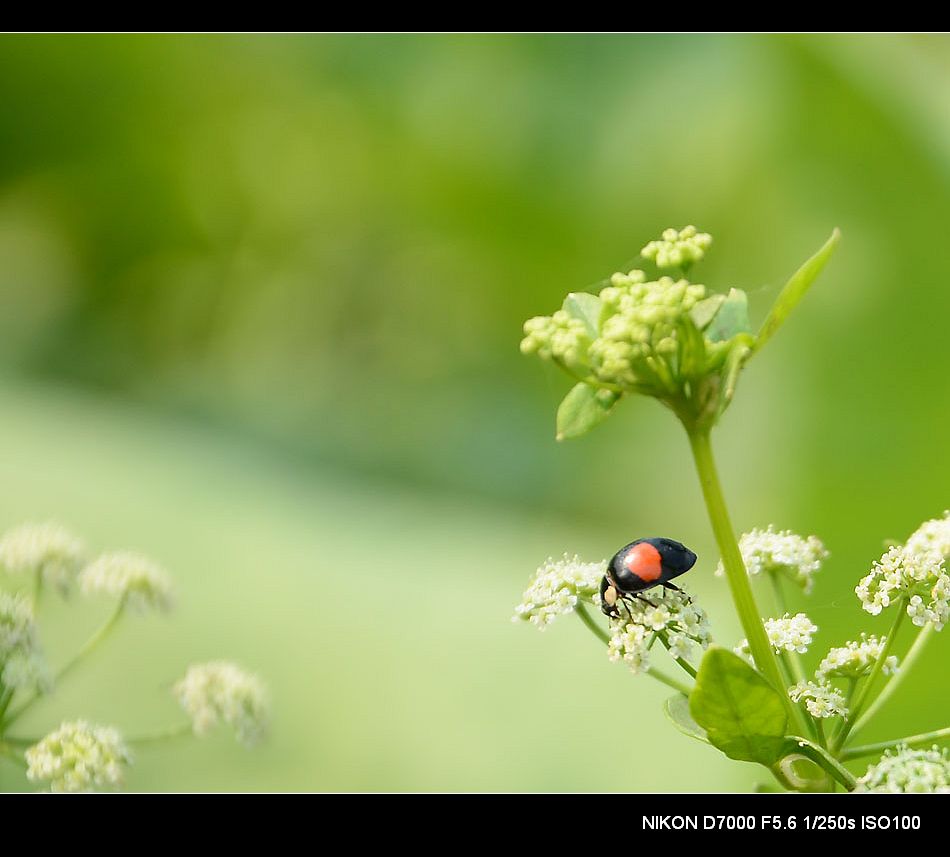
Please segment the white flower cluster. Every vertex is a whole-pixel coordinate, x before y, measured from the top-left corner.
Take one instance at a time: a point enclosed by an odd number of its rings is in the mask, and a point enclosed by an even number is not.
[[[911,749],[904,745],[893,751],[887,751],[879,762],[869,767],[867,771],[858,781],[857,792],[906,793],[950,793],[950,751],[935,746],[928,750],[920,749]]]
[[[43,583],[53,586],[63,594],[68,594],[85,559],[85,547],[79,539],[58,524],[48,523],[26,523],[7,531],[0,540],[0,568],[14,576],[39,576]]]
[[[185,712],[191,720],[194,733],[199,736],[207,735],[219,722],[223,722],[235,730],[238,740],[248,745],[256,744],[266,729],[268,714],[267,692],[261,679],[232,663],[224,661],[214,661],[190,666],[181,680],[174,685],[173,692]]]
[[[712,238],[709,234],[698,232],[695,226],[690,225],[678,231],[672,228],[664,230],[660,239],[649,242],[640,252],[643,257],[654,261],[659,268],[686,267],[701,260],[712,243]]]
[[[123,783],[123,766],[132,762],[131,753],[117,730],[111,727],[98,726],[79,720],[63,724],[25,752],[25,758],[28,765],[27,776],[32,781],[48,781],[50,790],[56,792],[79,792],[102,788],[115,788]]]
[[[765,529],[755,529],[740,536],[739,547],[749,575],[757,575],[765,573],[782,574],[800,586],[806,594],[811,592],[813,585],[813,577],[829,554],[820,540],[814,536],[803,537],[787,530],[777,531],[770,525]],[[718,576],[723,576],[724,570],[721,561],[714,573]]]
[[[11,689],[33,686],[41,690],[48,690],[50,683],[49,674],[40,649],[33,611],[28,601],[21,596],[0,592],[0,679],[6,688]]]
[[[821,662],[816,674],[819,679],[836,678],[858,679],[869,675],[883,651],[886,641],[886,637],[879,638],[862,634],[860,640],[847,642],[845,646],[832,648]],[[882,667],[882,671],[886,676],[895,673],[898,669],[898,658],[892,655],[887,657]]]
[[[521,603],[516,606],[512,621],[526,620],[542,630],[559,615],[572,612],[580,598],[599,603],[599,586],[605,572],[606,562],[592,563],[582,562],[578,557],[565,554],[561,560],[549,559],[538,568],[523,596]]]
[[[170,576],[161,566],[146,557],[130,552],[117,552],[103,555],[82,570],[79,576],[80,590],[85,595],[103,595],[121,600],[132,609],[142,613],[148,610],[169,610],[173,602],[173,589]]]
[[[770,644],[777,654],[783,650],[791,652],[805,653],[812,641],[814,634],[818,629],[804,613],[799,613],[793,616],[786,612],[783,617],[776,619],[766,619],[765,624],[765,629]]]
[[[704,649],[711,643],[711,635],[708,619],[704,611],[684,593],[672,590],[650,591],[649,598],[653,605],[635,599],[629,606],[629,615],[626,603],[620,610],[619,615],[611,619],[610,638],[608,645],[608,656],[611,661],[626,663],[635,674],[647,669],[649,651],[658,635],[663,634],[672,656],[689,660],[697,644]]]
[[[943,518],[932,519],[925,522],[908,538],[905,547],[913,553],[921,553],[929,551],[935,551],[941,555],[945,561],[950,561],[950,511],[946,511]]]
[[[944,567],[944,556],[935,549],[913,549],[907,546],[892,546],[872,567],[871,572],[861,580],[855,590],[864,610],[874,616],[893,603],[907,602],[907,612],[915,625],[923,626],[930,622],[939,631],[950,618],[950,579]]]
[[[814,682],[802,680],[788,689],[789,695],[793,702],[803,702],[809,714],[815,718],[828,718],[836,716],[846,716],[848,712],[843,692],[826,682]]]

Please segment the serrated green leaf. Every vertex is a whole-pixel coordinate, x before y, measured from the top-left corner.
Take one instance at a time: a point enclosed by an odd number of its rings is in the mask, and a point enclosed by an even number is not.
[[[698,671],[695,687],[690,697],[690,712],[698,725],[706,730],[710,742],[732,759],[758,762],[770,767],[783,755],[787,722],[784,701],[777,691],[747,662],[729,650],[712,646],[706,653]]]
[[[775,301],[758,334],[755,349],[759,350],[770,339],[785,320],[794,307],[798,304],[823,268],[831,256],[840,240],[840,232],[836,227],[830,237],[818,252],[805,262],[789,280]]]
[[[709,740],[705,730],[697,724],[690,714],[688,698],[682,694],[677,694],[664,701],[664,712],[678,730],[688,736],[708,744]]]
[[[580,437],[607,418],[621,394],[606,390],[598,389],[582,382],[574,386],[562,401],[557,411],[556,428],[556,437],[558,441]]]
[[[694,323],[699,330],[704,330],[710,323],[726,299],[726,296],[721,294],[715,294],[694,305],[690,311],[690,315]]]
[[[599,297],[585,292],[572,293],[567,295],[561,308],[571,316],[583,322],[591,339],[595,339],[599,334],[600,319],[602,310],[602,303]]]
[[[705,332],[706,337],[714,342],[722,342],[733,338],[737,333],[751,333],[751,325],[749,321],[747,296],[744,291],[732,288]]]

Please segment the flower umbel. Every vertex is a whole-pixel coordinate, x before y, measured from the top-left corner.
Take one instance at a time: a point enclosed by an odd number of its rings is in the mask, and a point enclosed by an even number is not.
[[[856,791],[892,793],[950,793],[950,751],[935,746],[930,749],[911,749],[903,744],[894,751],[886,751],[880,761],[869,767],[866,773],[859,779]]]
[[[776,653],[783,651],[805,653],[812,641],[813,635],[818,629],[804,613],[799,613],[793,616],[786,612],[782,618],[765,620],[766,635]]]
[[[173,693],[191,720],[194,733],[200,737],[207,734],[221,721],[234,729],[238,739],[244,744],[252,745],[261,738],[266,728],[268,713],[267,694],[263,682],[256,676],[227,661],[214,661],[190,666],[185,675],[173,688]]]
[[[738,543],[749,575],[756,575],[768,573],[782,575],[800,586],[806,594],[812,592],[813,578],[829,554],[820,540],[814,536],[803,537],[788,530],[777,531],[770,525],[765,529],[754,529],[742,535]],[[724,573],[721,561],[714,574],[721,577]]]
[[[946,511],[942,518],[931,519],[925,522],[908,538],[905,547],[908,551],[914,554],[920,554],[930,551],[934,551],[941,555],[945,561],[950,561],[950,511]]]
[[[838,716],[846,716],[848,712],[844,696],[840,690],[825,682],[818,683],[802,680],[788,689],[789,695],[793,702],[799,703],[803,702],[809,714],[816,718],[828,718]]]
[[[906,602],[908,614],[915,625],[924,626],[930,621],[938,631],[950,618],[950,579],[944,567],[943,554],[929,547],[913,548],[907,546],[892,546],[873,566],[870,573],[863,578],[855,589],[864,610],[876,616],[893,603]]]
[[[85,595],[104,595],[119,599],[135,611],[144,612],[148,609],[166,611],[171,608],[173,599],[172,581],[167,572],[155,562],[141,555],[130,552],[117,552],[103,555],[82,570],[79,576],[80,590]]]
[[[22,596],[0,592],[0,680],[6,688],[36,687],[40,690],[48,690],[50,682],[48,671],[40,649],[36,627],[30,603]]]
[[[679,231],[673,228],[667,229],[662,233],[661,239],[649,242],[641,251],[642,256],[653,261],[660,268],[687,268],[702,259],[713,240],[709,234],[698,232],[695,226],[689,225]]]
[[[513,621],[527,620],[542,630],[559,615],[572,612],[580,599],[597,603],[599,599],[599,586],[606,567],[606,562],[588,563],[582,562],[578,557],[565,554],[561,560],[549,559],[539,567],[523,595],[522,602],[516,606]]]
[[[84,560],[85,548],[80,540],[64,528],[52,522],[42,523],[27,523],[7,531],[0,540],[0,567],[10,574],[18,576],[39,575],[43,582],[53,586],[63,594],[67,594],[71,589]]]
[[[885,647],[886,637],[879,639],[875,636],[862,634],[859,641],[849,641],[844,646],[831,649],[819,665],[816,675],[820,680],[831,678],[841,678],[856,679],[865,677],[870,673]],[[898,658],[892,655],[887,657],[882,667],[883,674],[887,675],[895,673],[898,668]]]
[[[88,791],[98,788],[115,788],[123,783],[123,766],[131,763],[133,757],[116,728],[93,725],[83,720],[64,723],[24,753],[28,765],[27,776],[31,781],[44,780],[49,782],[50,790],[56,792],[75,792]]]
[[[665,589],[660,592],[650,591],[652,605],[640,600],[625,603],[618,615],[611,619],[608,657],[614,662],[623,661],[636,674],[648,667],[648,653],[655,640],[662,634],[672,656],[688,660],[692,655],[696,644],[705,650],[711,642],[709,622],[705,612],[683,592]]]

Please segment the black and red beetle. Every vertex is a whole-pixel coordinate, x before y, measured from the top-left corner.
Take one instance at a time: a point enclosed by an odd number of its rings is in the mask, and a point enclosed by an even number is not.
[[[610,561],[600,587],[601,609],[608,616],[618,616],[618,602],[627,602],[629,598],[647,601],[640,593],[657,586],[676,591],[682,591],[669,581],[690,570],[697,560],[696,554],[677,541],[667,538],[655,537],[639,539],[626,545],[617,552]]]

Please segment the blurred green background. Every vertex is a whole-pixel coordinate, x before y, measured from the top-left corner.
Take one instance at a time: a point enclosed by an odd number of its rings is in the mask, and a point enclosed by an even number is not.
[[[228,656],[264,675],[273,693],[271,740],[249,752],[224,737],[142,751],[128,781],[131,789],[499,790],[744,790],[763,776],[673,732],[659,709],[665,689],[609,663],[579,622],[565,618],[543,635],[508,618],[538,562],[565,550],[598,560],[641,534],[673,535],[701,554],[690,581],[728,646],[739,636],[681,431],[655,402],[632,401],[588,438],[560,446],[553,439],[553,411],[569,385],[557,372],[518,354],[521,322],[632,263],[641,246],[666,226],[695,223],[717,240],[695,277],[715,288],[747,287],[759,318],[788,275],[839,225],[845,240],[815,289],[748,372],[716,438],[727,492],[738,529],[771,523],[822,536],[833,554],[807,609],[822,631],[812,656],[864,628],[881,634],[888,617],[867,618],[851,591],[888,538],[899,539],[950,504],[947,259],[950,254],[950,42],[940,36],[3,36],[0,46],[0,526],[54,517],[102,548],[133,547],[154,555],[176,575],[181,606],[172,617],[137,619],[21,727],[32,734],[79,715],[143,733],[177,718],[167,689],[190,661]],[[946,725],[945,640],[937,637],[903,694],[865,735],[869,740]],[[41,617],[51,660],[61,662],[107,607],[50,603]],[[2,767],[0,786],[23,788],[14,767]]]

